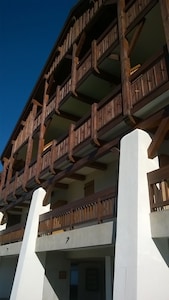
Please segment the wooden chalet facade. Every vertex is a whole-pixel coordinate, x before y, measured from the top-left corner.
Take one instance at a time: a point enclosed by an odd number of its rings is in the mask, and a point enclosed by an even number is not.
[[[50,203],[50,210],[40,216],[37,240],[56,234],[61,237],[63,233],[90,226],[96,225],[101,226],[115,221],[118,214],[119,168],[119,161],[121,154],[120,142],[122,138],[136,130],[145,131],[152,139],[146,152],[149,159],[159,158],[159,169],[148,172],[147,179],[150,196],[150,209],[152,213],[168,210],[169,204],[169,42],[169,2],[165,0],[96,0],[92,1],[84,0],[78,2],[71,11],[63,29],[16,126],[7,145],[1,156],[3,166],[0,189],[0,210],[2,214],[2,224],[6,224],[6,228],[0,231],[0,248],[22,241],[27,217],[33,193],[37,188],[42,187],[47,191],[43,202],[44,206]],[[93,299],[112,300],[110,285],[102,284],[102,289],[96,293],[96,289]],[[60,295],[59,299],[83,299],[82,295],[71,296],[71,288],[69,298]],[[110,255],[105,244],[105,257],[110,256],[114,263],[114,252]],[[114,294],[113,300],[121,300],[130,298],[119,298]],[[114,249],[115,239],[110,248]]]

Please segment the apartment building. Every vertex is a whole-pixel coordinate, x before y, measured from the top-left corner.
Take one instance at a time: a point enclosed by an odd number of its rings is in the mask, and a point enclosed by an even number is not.
[[[169,114],[169,2],[165,0],[80,0],[71,10],[63,28],[23,111],[1,156],[3,166],[0,189],[0,299],[69,300],[165,300],[169,299]]]

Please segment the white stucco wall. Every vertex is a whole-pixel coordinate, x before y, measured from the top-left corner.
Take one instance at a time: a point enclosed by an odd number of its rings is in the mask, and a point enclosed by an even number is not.
[[[62,300],[69,299],[69,294],[70,274],[70,261],[65,258],[63,253],[55,252],[48,252],[46,258],[45,270],[45,274],[43,292],[43,300],[50,300],[48,299],[55,300]],[[59,275],[60,271],[61,272],[64,271],[66,276],[66,278],[61,279]]]
[[[86,179],[83,181],[75,181],[69,184],[68,190],[59,191],[59,190],[54,193],[53,197],[54,201],[62,200],[66,200],[69,202],[80,199],[84,197],[84,188],[85,184],[93,180],[94,180],[95,192],[97,192],[107,188],[110,187],[117,185],[118,169],[118,161],[113,161],[113,152],[112,155],[112,161],[114,162],[110,162],[107,166],[107,169],[103,171],[93,169],[89,175],[86,175]]]

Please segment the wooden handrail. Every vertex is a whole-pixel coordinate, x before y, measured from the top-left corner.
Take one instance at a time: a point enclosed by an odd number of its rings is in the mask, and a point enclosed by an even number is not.
[[[166,165],[166,166],[156,170],[148,173],[147,175],[149,187],[150,204],[151,212],[159,210],[168,209],[169,207],[169,165]]]

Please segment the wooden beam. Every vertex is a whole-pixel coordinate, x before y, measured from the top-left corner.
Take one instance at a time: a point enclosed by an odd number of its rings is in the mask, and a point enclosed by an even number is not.
[[[148,149],[148,157],[152,159],[153,158],[157,155],[158,150],[164,139],[166,135],[169,130],[169,116],[165,118],[164,118],[159,125],[159,126],[156,132],[150,145]]]
[[[118,27],[119,37],[120,51],[121,71],[122,94],[123,104],[123,114],[126,115],[130,114],[130,112],[132,105],[131,89],[130,78],[130,68],[131,70],[130,64],[130,60],[128,55],[129,51],[129,45],[128,41],[126,37],[126,23],[125,0],[119,0],[117,4],[118,18]]]
[[[83,181],[86,179],[86,176],[78,173],[71,173],[73,174],[68,174],[64,177],[74,179],[76,180]],[[58,169],[55,169],[55,174],[59,174],[62,170]]]
[[[146,119],[139,122],[138,123],[135,127],[143,130],[149,130],[155,128],[159,125],[160,122],[163,117],[164,113],[164,109],[155,114],[151,116]]]
[[[120,84],[120,78],[114,75],[100,69],[97,69],[100,71],[96,72],[95,71],[94,69],[94,75],[99,78],[104,80],[112,84],[113,84],[113,83],[117,85]]]
[[[107,165],[103,163],[97,162],[89,162],[88,164],[87,162],[87,166],[91,168],[92,168],[99,170],[106,170],[107,169]]]
[[[133,51],[134,48],[139,37],[144,25],[145,21],[145,19],[143,19],[137,26],[135,30],[131,40],[130,43],[129,47],[128,56],[130,56],[132,51]]]
[[[55,188],[64,189],[62,190],[68,189],[69,185],[67,184],[62,183],[58,182],[57,183],[56,182],[54,186]]]
[[[75,173],[71,175],[66,176],[68,177],[66,178],[76,179],[74,180],[83,181],[86,179],[86,176],[81,174]]]
[[[168,50],[168,54],[169,52],[169,1],[167,0],[159,0],[161,11],[162,20],[163,24],[164,30],[166,41],[167,46]]]
[[[60,114],[58,115],[62,118],[73,121],[74,122],[78,122],[80,119],[80,117],[76,116],[76,115],[65,112],[63,110],[59,110]]]
[[[80,101],[90,105],[95,102],[97,102],[97,99],[87,96],[82,93],[78,92],[76,96],[76,100],[77,99]]]
[[[34,99],[32,99],[32,103],[40,107],[42,107],[42,105],[41,102],[40,104],[38,100]]]

